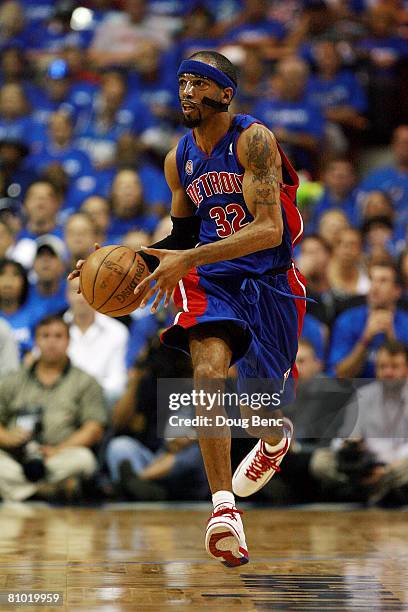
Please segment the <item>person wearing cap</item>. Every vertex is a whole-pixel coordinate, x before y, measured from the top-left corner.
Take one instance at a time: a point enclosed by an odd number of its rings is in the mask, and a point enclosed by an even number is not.
[[[51,61],[47,68],[44,83],[45,86],[39,99],[35,101],[33,116],[38,123],[43,126],[44,132],[49,120],[51,114],[56,111],[61,109],[71,114],[75,125],[80,121],[85,121],[90,113],[93,98],[97,89],[95,85],[83,81],[79,82],[75,82],[72,77],[68,63],[64,60],[59,58]]]
[[[36,253],[33,266],[35,281],[30,284],[27,304],[35,319],[39,320],[47,315],[62,313],[68,306],[65,295],[66,290],[65,265],[67,256],[65,246],[61,239],[50,234],[40,237],[36,242]]]

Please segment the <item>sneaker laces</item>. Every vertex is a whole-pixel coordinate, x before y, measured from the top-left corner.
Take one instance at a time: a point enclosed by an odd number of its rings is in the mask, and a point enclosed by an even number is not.
[[[263,476],[268,470],[273,469],[277,472],[281,471],[280,470],[280,466],[275,463],[276,458],[269,457],[264,454],[260,448],[256,452],[255,456],[245,474],[247,478],[256,482],[259,478]]]
[[[235,514],[242,515],[243,513],[244,512],[239,510],[234,507],[224,507],[219,510],[213,512],[209,520],[213,518],[220,517],[220,516],[229,515],[232,519],[236,521],[237,520]]]

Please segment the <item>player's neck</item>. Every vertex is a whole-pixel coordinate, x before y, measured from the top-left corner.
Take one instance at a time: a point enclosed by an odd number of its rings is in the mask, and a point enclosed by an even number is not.
[[[215,146],[226,133],[231,125],[233,116],[229,113],[218,113],[215,115],[210,117],[202,122],[202,124],[193,129],[195,141],[198,147],[208,155],[210,155]]]

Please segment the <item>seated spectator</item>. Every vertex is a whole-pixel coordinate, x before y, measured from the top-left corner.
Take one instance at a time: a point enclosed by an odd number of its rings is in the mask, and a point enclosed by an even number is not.
[[[30,109],[29,104],[21,84],[10,83],[3,85],[0,89],[0,139],[14,140],[22,143],[27,147],[34,148],[39,137],[38,129],[30,114]]]
[[[54,492],[68,479],[90,478],[95,472],[97,467],[96,459],[91,449],[101,439],[106,421],[106,411],[100,386],[92,377],[73,366],[67,356],[69,337],[68,327],[62,320],[55,317],[47,317],[36,326],[35,339],[41,355],[30,369],[22,368],[2,381],[0,385],[0,461],[2,467],[0,471],[0,495],[4,500],[23,501],[36,494],[50,494],[50,487]],[[30,455],[34,450],[42,455],[42,462],[29,462]]]
[[[13,259],[12,255],[13,251],[13,246],[15,243],[14,237],[15,239],[14,233],[9,223],[4,219],[0,218],[0,259],[8,258]]]
[[[170,33],[166,27],[166,19],[154,16],[146,0],[125,0],[122,12],[109,12],[97,28],[89,50],[89,58],[97,67],[120,66],[132,66],[141,51],[141,44],[148,41],[153,41],[161,48],[167,47],[170,42]]]
[[[356,173],[352,162],[347,159],[339,158],[328,162],[323,175],[323,181],[324,191],[321,197],[317,201],[313,209],[311,222],[309,227],[312,231],[316,231],[320,218],[324,212],[337,208],[341,210],[345,213],[350,224],[356,226],[358,222],[358,214],[356,202],[356,192],[355,190],[357,179]]]
[[[363,295],[367,294],[369,287],[369,280],[364,268],[363,258],[362,239],[360,232],[352,228],[344,230],[337,238],[333,248],[332,255],[328,268],[328,277],[331,288],[335,294],[339,299],[346,299],[356,295]]]
[[[29,260],[31,266],[36,250],[36,239],[45,234],[51,234],[61,238],[63,234],[63,230],[58,221],[58,215],[61,204],[61,198],[59,193],[53,183],[45,180],[38,180],[30,185],[26,193],[23,206],[26,217],[25,227],[19,232],[16,238],[17,242],[16,248],[18,249],[20,258],[24,255],[25,259]]]
[[[260,51],[253,49],[246,49],[244,60],[240,67],[240,81],[239,88],[233,102],[241,112],[250,114],[254,106],[261,101],[264,94],[265,80],[265,66],[262,60]]]
[[[257,0],[244,0],[242,9],[236,18],[224,33],[222,40],[222,45],[237,45],[240,47],[258,50],[264,59],[275,59],[280,56],[279,50],[281,45],[280,44],[285,36],[285,29],[279,21],[270,18],[268,5]]]
[[[320,321],[325,324],[330,324],[334,318],[335,314],[335,299],[331,289],[328,277],[328,267],[331,256],[331,250],[327,243],[317,234],[310,234],[303,239],[300,246],[300,254],[296,259],[298,267],[302,273],[307,279],[307,295],[317,301],[307,303],[307,312],[313,315]]]
[[[19,2],[12,0],[6,0],[2,5],[0,9],[0,22],[1,26],[0,41],[0,48],[1,52],[12,46],[25,47],[29,41],[27,27],[26,29],[25,17],[23,8]]]
[[[32,327],[34,323],[32,314],[27,304],[28,291],[29,287],[27,274],[24,268],[21,264],[9,259],[2,259],[0,262],[0,318],[6,320],[12,328],[15,338],[18,344],[21,357],[32,348]]]
[[[7,84],[16,84],[22,87],[26,98],[30,107],[34,108],[37,102],[43,95],[40,87],[33,82],[31,67],[26,53],[24,49],[18,46],[11,46],[3,51],[0,60],[0,81],[2,85]]]
[[[331,447],[316,450],[311,463],[312,474],[320,481],[326,494],[336,501],[357,501],[398,505],[408,504],[408,355],[407,346],[394,340],[386,342],[379,347],[375,362],[377,380],[360,388],[347,407],[346,415],[343,427],[339,433],[342,437],[333,441]]]
[[[324,213],[323,213],[319,221],[318,230],[318,234],[327,245],[334,245],[341,233],[350,227],[347,217],[343,211],[339,209],[332,209]]]
[[[337,318],[334,324],[328,361],[328,373],[341,378],[350,378],[355,377],[368,378],[374,376],[374,359],[379,346],[386,340],[396,339],[408,344],[408,313],[397,307],[401,292],[398,282],[396,269],[388,263],[371,265],[369,272],[371,283],[367,296],[365,304],[348,309]]]
[[[143,357],[138,359],[134,373],[130,375],[127,389],[122,397],[117,401],[112,414],[112,423],[116,431],[126,432],[131,435],[121,435],[112,439],[106,448],[106,460],[111,478],[119,492],[128,498],[137,500],[170,499],[203,499],[207,489],[199,447],[196,443],[181,437],[165,443],[157,437],[157,377],[191,377],[191,362],[187,356],[158,345],[156,338]]]
[[[120,136],[126,133],[132,133],[138,136],[154,124],[149,109],[142,103],[137,95],[131,95],[128,90],[128,85],[124,74],[119,70],[111,70],[103,75],[100,89],[94,100],[91,113],[87,121],[78,126],[78,136],[76,145],[89,154],[93,164],[98,170],[111,166],[114,161],[117,141]]]
[[[111,221],[108,230],[108,239],[112,244],[121,242],[123,236],[129,231],[135,229],[139,229],[151,233],[154,229],[158,220],[157,216],[150,214],[144,202],[144,197],[143,190],[140,178],[137,172],[131,169],[124,169],[117,173],[112,185],[111,198],[111,208],[112,212]]]
[[[105,397],[110,404],[117,400],[124,391],[127,379],[127,373],[125,359],[129,333],[125,325],[119,321],[97,312],[88,304],[82,294],[77,292],[79,285],[79,279],[69,283],[67,290],[67,297],[69,309],[63,318],[70,324],[70,338],[68,354],[73,364],[94,377],[102,387]]]
[[[85,124],[91,112],[93,100],[97,88],[94,84],[84,81],[76,82],[73,78],[68,65],[66,61],[62,59],[55,59],[49,63],[44,80],[44,86],[41,96],[37,99],[33,105],[34,112],[33,116],[36,122],[43,126],[44,137],[45,132],[45,128],[48,124],[50,115],[56,111],[62,110],[71,114],[73,118],[73,122],[76,128]]]
[[[70,261],[69,268],[73,269],[79,259],[86,259],[94,247],[96,241],[97,233],[94,225],[90,217],[84,213],[75,213],[69,217],[65,225],[64,238],[69,254]]]
[[[394,160],[392,165],[375,169],[363,180],[359,186],[359,192],[358,201],[361,202],[368,192],[377,191],[382,191],[388,194],[394,204],[396,224],[405,228],[408,223],[408,207],[406,204],[408,200],[408,125],[401,125],[394,130],[391,146]]]
[[[37,239],[37,248],[33,266],[33,270],[35,275],[35,281],[30,285],[28,297],[27,306],[32,314],[33,320],[38,321],[49,315],[60,314],[65,311],[68,305],[66,299],[66,264],[67,254],[63,241],[57,237],[52,235],[45,235]]]
[[[396,15],[391,7],[378,5],[371,7],[368,13],[368,19],[369,31],[368,36],[359,43],[357,49],[361,60],[365,61],[366,75],[368,86],[368,111],[371,127],[370,134],[376,137],[376,142],[384,143],[388,140],[392,130],[396,124],[396,120],[399,115],[401,64],[408,56],[408,42],[398,34]]]
[[[95,241],[102,246],[108,244],[107,239],[107,232],[110,221],[110,206],[108,200],[101,196],[96,195],[86,198],[83,202],[80,211],[88,215],[94,225],[96,234]]]
[[[173,44],[169,53],[174,52],[174,64],[178,66],[181,61],[189,57],[197,51],[206,49],[210,50],[218,48],[219,42],[219,37],[213,35],[213,27],[219,15],[219,2],[216,11],[212,11],[208,3],[206,5],[193,3],[189,8],[183,19],[182,28],[177,39]],[[168,58],[168,53],[164,56]]]
[[[306,312],[304,319],[301,338],[310,342],[318,359],[323,362],[325,358],[326,349],[327,333],[328,331],[325,325],[312,315]]]
[[[24,198],[29,185],[38,179],[38,175],[35,169],[28,167],[27,158],[29,151],[27,144],[19,137],[15,139],[5,135],[0,141],[0,157],[2,164],[1,171],[2,175],[2,187],[3,195],[14,199],[20,201]]]
[[[399,271],[399,275],[401,283],[402,289],[402,296],[404,300],[408,300],[408,249],[407,249],[401,253],[399,260],[399,266],[398,264]]]
[[[275,95],[270,99],[265,99],[254,106],[252,114],[263,122],[271,129],[297,169],[302,169],[311,172],[316,169],[316,157],[321,150],[324,132],[324,119],[319,108],[309,102],[306,92],[306,87],[308,76],[308,67],[304,61],[296,57],[289,57],[280,61],[277,66],[274,87]]]
[[[69,180],[69,185],[71,185],[79,178],[88,175],[93,176],[94,172],[89,156],[83,151],[75,147],[73,143],[73,129],[72,116],[66,112],[59,110],[50,115],[48,130],[48,138],[39,152],[31,157],[29,161],[31,165],[36,171],[41,173],[48,165],[54,162],[61,164]]]
[[[317,72],[309,78],[308,87],[310,99],[321,108],[323,114],[331,127],[335,126],[336,130],[330,129],[327,134],[331,136],[330,149],[343,153],[348,149],[346,137],[350,137],[354,133],[363,129],[367,126],[367,121],[363,115],[367,108],[367,100],[363,89],[354,73],[341,67],[341,59],[335,43],[328,39],[315,43],[314,58],[317,68]]]
[[[12,330],[6,321],[0,318],[0,379],[6,375],[18,369],[20,363],[18,346]]]
[[[387,217],[383,217],[372,217],[365,222],[362,228],[362,233],[364,244],[364,250],[369,260],[372,261],[384,260],[388,257],[392,261],[394,256],[397,254],[393,241],[393,231],[394,229],[392,221]]]

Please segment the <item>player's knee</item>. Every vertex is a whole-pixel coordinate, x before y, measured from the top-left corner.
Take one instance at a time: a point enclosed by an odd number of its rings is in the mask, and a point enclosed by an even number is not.
[[[196,365],[194,369],[194,376],[195,380],[205,380],[224,379],[227,374],[222,366],[208,362],[204,362]]]

